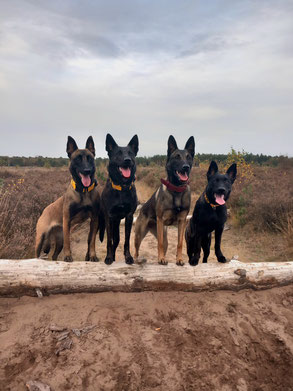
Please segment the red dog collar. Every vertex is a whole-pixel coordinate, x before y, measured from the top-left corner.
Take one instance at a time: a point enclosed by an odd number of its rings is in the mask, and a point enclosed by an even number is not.
[[[161,183],[165,185],[168,189],[168,190],[180,193],[185,191],[186,190],[189,183],[189,181],[184,185],[180,186],[176,186],[174,185],[170,182],[162,178],[161,179]]]

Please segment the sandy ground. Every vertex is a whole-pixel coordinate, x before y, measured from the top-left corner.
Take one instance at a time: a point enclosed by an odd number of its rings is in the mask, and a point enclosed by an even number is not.
[[[293,390],[293,286],[259,292],[245,291],[234,293],[225,291],[198,293],[171,292],[167,293],[112,293],[67,295],[46,297],[42,299],[25,297],[18,299],[0,299],[0,369],[0,390],[26,390],[26,381],[37,380],[51,386],[51,390],[131,390],[168,390],[172,391],[207,390],[243,391],[248,390]]]
[[[0,298],[0,391],[26,391],[29,380],[41,381],[55,391],[70,390],[106,391],[111,390],[128,391],[174,391],[208,390],[241,391],[293,390],[293,286],[258,292],[248,290],[237,293],[225,291],[196,293],[171,292],[113,293],[62,295],[39,298],[24,297],[17,299]],[[239,236],[232,229],[224,232],[223,251],[228,259],[237,254],[240,261],[251,261],[264,260],[268,253],[258,250],[257,237],[252,250],[248,239]],[[72,234],[74,260],[83,260],[86,252],[86,238],[88,227],[86,225]],[[142,243],[141,254],[151,262],[156,262],[157,243],[150,234]],[[169,231],[169,248],[167,257],[170,262],[175,262],[177,230],[173,226]],[[105,245],[97,243],[98,255],[102,261],[105,255]],[[118,248],[117,261],[123,263],[122,244]],[[212,250],[210,261],[216,261]]]
[[[239,261],[246,262],[281,261],[286,261],[289,259],[280,259],[280,253],[282,253],[282,240],[280,235],[275,237],[271,234],[255,234],[252,238],[251,233],[246,235],[244,232],[233,228],[228,221],[222,237],[222,250],[228,261],[236,256]],[[74,260],[79,261],[83,261],[87,250],[87,237],[89,229],[89,225],[86,221],[82,227],[75,230],[72,235],[72,249]],[[148,262],[157,262],[157,239],[149,232],[142,242],[140,249],[140,257],[147,259]],[[177,239],[178,231],[176,226],[170,226],[168,229],[168,249],[166,259],[170,262],[176,262]],[[120,262],[124,262],[123,250],[124,240],[124,226],[120,225],[120,243],[117,249],[116,257],[116,261]],[[106,254],[106,236],[102,245],[97,239],[97,256],[102,262],[105,258]],[[209,262],[217,262],[214,252],[214,234],[212,234],[211,252],[209,258]],[[131,252],[134,256],[134,234],[135,224],[131,236]],[[183,258],[187,265],[188,259],[186,252],[186,245],[184,239],[183,246]],[[63,253],[61,253],[58,259],[63,260]]]

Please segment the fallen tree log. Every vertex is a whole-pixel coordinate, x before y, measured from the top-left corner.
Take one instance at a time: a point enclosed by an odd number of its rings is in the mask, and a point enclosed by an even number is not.
[[[117,262],[109,266],[102,263],[78,262],[68,263],[57,261],[50,261],[38,259],[31,259],[27,260],[0,260],[0,296],[17,297],[23,295],[39,296],[51,294],[86,292],[101,292],[110,291],[119,292],[160,291],[181,291],[192,292],[208,290],[210,291],[223,289],[237,291],[244,288],[263,289],[287,285],[293,283],[293,262],[267,263],[244,263],[234,260],[225,264],[216,263],[200,264],[194,268],[187,264],[183,268],[171,263],[166,266],[150,263],[135,264],[131,266],[127,265],[123,262]]]

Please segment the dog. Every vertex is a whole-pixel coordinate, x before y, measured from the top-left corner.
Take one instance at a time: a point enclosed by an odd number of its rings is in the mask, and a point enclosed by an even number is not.
[[[72,176],[71,182],[64,195],[45,208],[37,223],[36,230],[36,238],[35,253],[37,258],[39,258],[43,247],[45,253],[49,253],[54,241],[55,248],[51,259],[56,260],[63,247],[64,247],[64,262],[73,262],[70,247],[70,229],[71,227],[84,221],[90,216],[90,230],[88,238],[88,248],[85,260],[94,262],[98,261],[95,248],[96,237],[99,227],[100,203],[100,198],[95,177],[95,148],[93,139],[91,136],[87,139],[85,149],[78,149],[76,142],[72,137],[68,136],[67,147],[67,153],[70,160],[70,165],[69,169]]]
[[[227,219],[227,213],[226,202],[229,198],[237,173],[237,167],[235,163],[229,167],[225,174],[219,174],[216,162],[211,161],[207,174],[208,183],[205,190],[197,201],[191,218],[186,229],[185,235],[190,266],[197,266],[200,256],[201,248],[204,250],[203,263],[207,263],[208,257],[210,253],[211,237],[211,233],[215,230],[215,252],[218,262],[224,263],[227,261],[221,250],[221,239],[225,223]]]
[[[167,160],[166,164],[167,180],[161,179],[161,186],[142,207],[139,215],[136,221],[135,232],[135,258],[138,259],[140,245],[146,234],[150,231],[158,240],[158,263],[166,266],[168,262],[165,259],[168,245],[167,236],[167,226],[178,223],[178,240],[176,260],[177,265],[184,265],[182,254],[183,237],[186,224],[186,219],[190,208],[191,198],[191,194],[189,184],[189,177],[193,162],[195,150],[195,143],[193,135],[189,138],[183,150],[179,150],[175,138],[171,135],[168,140]]]
[[[106,148],[109,158],[108,172],[109,176],[101,195],[101,204],[102,214],[107,233],[107,254],[104,262],[109,265],[115,261],[115,255],[117,247],[120,241],[120,225],[121,219],[125,218],[125,237],[124,250],[125,262],[132,265],[134,261],[130,253],[130,248],[129,244],[133,220],[133,215],[137,207],[137,198],[136,189],[134,183],[135,179],[136,165],[135,158],[138,151],[139,143],[137,135],[134,136],[126,147],[119,147],[111,135],[107,133],[106,140]],[[100,239],[103,240],[104,231],[100,229]]]

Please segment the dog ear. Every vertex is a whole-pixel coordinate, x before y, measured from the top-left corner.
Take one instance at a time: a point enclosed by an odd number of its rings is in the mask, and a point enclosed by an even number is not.
[[[106,150],[108,153],[108,155],[110,155],[114,149],[117,145],[117,144],[113,138],[110,134],[107,134],[106,137]]]
[[[212,176],[218,172],[218,167],[216,162],[215,161],[211,161],[207,174],[207,177],[209,180],[210,176]]]
[[[85,148],[88,149],[95,157],[95,147],[94,142],[92,136],[89,136],[86,142],[86,144]]]
[[[139,144],[138,137],[136,134],[135,137],[134,135],[128,144],[128,146],[130,146],[133,151],[135,155],[136,156],[139,149],[138,146]]]
[[[67,145],[66,151],[69,158],[71,158],[71,156],[74,151],[78,149],[78,147],[74,139],[70,136],[68,136]]]
[[[237,171],[237,167],[236,163],[233,163],[228,169],[226,172],[226,173],[229,177],[232,183],[234,183],[235,179],[236,179]]]
[[[192,159],[194,158],[195,150],[195,141],[193,136],[191,136],[187,141],[185,146],[184,149],[188,151],[192,157]]]
[[[178,149],[178,148],[175,138],[171,135],[170,134],[168,141],[168,149],[167,153],[168,157],[169,158],[172,153],[177,149]]]

